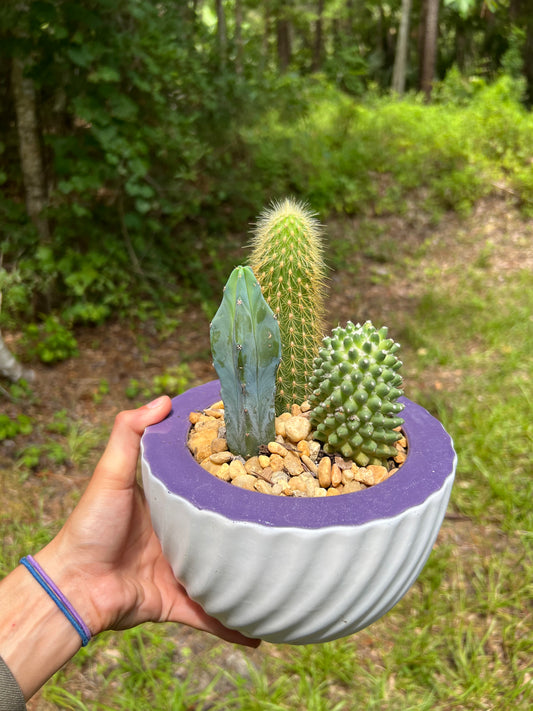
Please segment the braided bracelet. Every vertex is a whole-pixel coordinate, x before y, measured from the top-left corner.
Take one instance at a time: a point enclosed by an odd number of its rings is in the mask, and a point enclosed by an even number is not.
[[[80,636],[82,641],[82,646],[86,646],[91,638],[91,632],[68,600],[37,562],[30,554],[19,561],[31,574],[53,600],[74,627]]]

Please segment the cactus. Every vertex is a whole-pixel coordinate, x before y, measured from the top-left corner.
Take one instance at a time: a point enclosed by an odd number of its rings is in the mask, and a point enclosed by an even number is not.
[[[282,349],[282,358],[277,377],[276,412],[280,414],[289,409],[292,403],[300,403],[307,398],[309,390],[308,381],[312,371],[313,361],[318,352],[322,337],[322,319],[324,308],[323,289],[326,270],[322,255],[321,226],[306,206],[293,200],[285,199],[263,212],[258,221],[252,243],[252,251],[249,262],[260,284],[265,298],[275,314],[280,326]]]
[[[211,324],[210,335],[214,365],[220,380],[225,412],[226,437],[230,451],[246,458],[258,454],[259,446],[275,439],[275,400],[276,376],[281,354],[281,344],[278,324],[272,312],[262,295],[260,287],[250,267],[239,266],[233,270],[225,287],[221,304]]]
[[[314,372],[309,382],[314,389],[308,400],[312,408],[311,423],[316,429],[312,436],[324,443],[324,451],[331,453],[339,453],[362,466],[379,463],[396,453],[393,445],[402,435],[393,429],[403,424],[402,418],[397,416],[404,406],[396,400],[401,394],[402,378],[398,371],[402,364],[396,355],[400,346],[387,336],[387,327],[377,330],[369,320],[362,326],[348,321],[345,328],[338,327],[332,330],[332,337],[326,337],[314,363]]]

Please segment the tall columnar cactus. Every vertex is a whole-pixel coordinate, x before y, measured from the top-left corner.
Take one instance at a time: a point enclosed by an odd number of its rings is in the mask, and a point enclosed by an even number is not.
[[[282,346],[282,360],[278,371],[276,401],[276,413],[280,414],[289,409],[292,403],[301,403],[309,393],[308,381],[312,371],[313,362],[321,342],[324,305],[323,291],[326,269],[322,255],[321,226],[306,206],[293,200],[285,199],[263,212],[258,221],[252,243],[253,248],[249,262],[261,286],[264,296],[279,322]]]
[[[369,320],[362,326],[348,321],[346,327],[333,329],[331,337],[326,337],[314,363],[315,369],[310,381],[313,391],[309,398],[312,409],[311,422],[315,428],[314,437],[323,442],[325,451],[331,453],[339,453],[363,466],[379,463],[395,454],[394,443],[402,436],[393,429],[403,424],[403,419],[397,415],[404,407],[397,400],[401,393],[402,378],[398,371],[402,364],[396,354],[400,346],[387,336],[387,327],[377,330]]]
[[[275,402],[276,376],[281,354],[281,344],[278,324],[263,295],[251,268],[239,266],[233,270],[224,289],[223,299],[210,327],[211,345],[214,363],[221,385],[221,393],[225,411],[226,437],[230,451],[247,458],[257,454],[260,446],[273,440],[275,436]]]

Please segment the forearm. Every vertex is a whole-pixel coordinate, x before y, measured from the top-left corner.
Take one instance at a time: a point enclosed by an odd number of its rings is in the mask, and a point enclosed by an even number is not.
[[[75,654],[81,645],[81,638],[63,613],[40,585],[24,567],[20,565],[0,583],[0,654],[16,679],[26,699],[30,698],[59,668]],[[47,554],[43,551],[36,556],[46,571]],[[56,573],[55,581],[61,589],[61,581]],[[69,591],[62,590],[68,596]]]

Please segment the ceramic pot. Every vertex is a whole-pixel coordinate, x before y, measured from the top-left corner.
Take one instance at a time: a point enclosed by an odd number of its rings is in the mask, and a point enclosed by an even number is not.
[[[190,411],[205,409],[220,399],[219,382],[214,380],[174,398],[171,414],[163,421],[148,428],[142,438],[142,463],[143,483],[156,534],[177,578],[182,582],[191,598],[224,624],[249,636],[276,643],[301,644],[323,642],[349,635],[371,624],[394,606],[414,583],[429,555],[443,521],[455,473],[456,457],[450,437],[433,415],[404,397],[404,430],[409,444],[407,461],[392,477],[376,486],[359,492],[324,498],[278,497],[240,489],[220,480],[198,465],[186,446]]]

